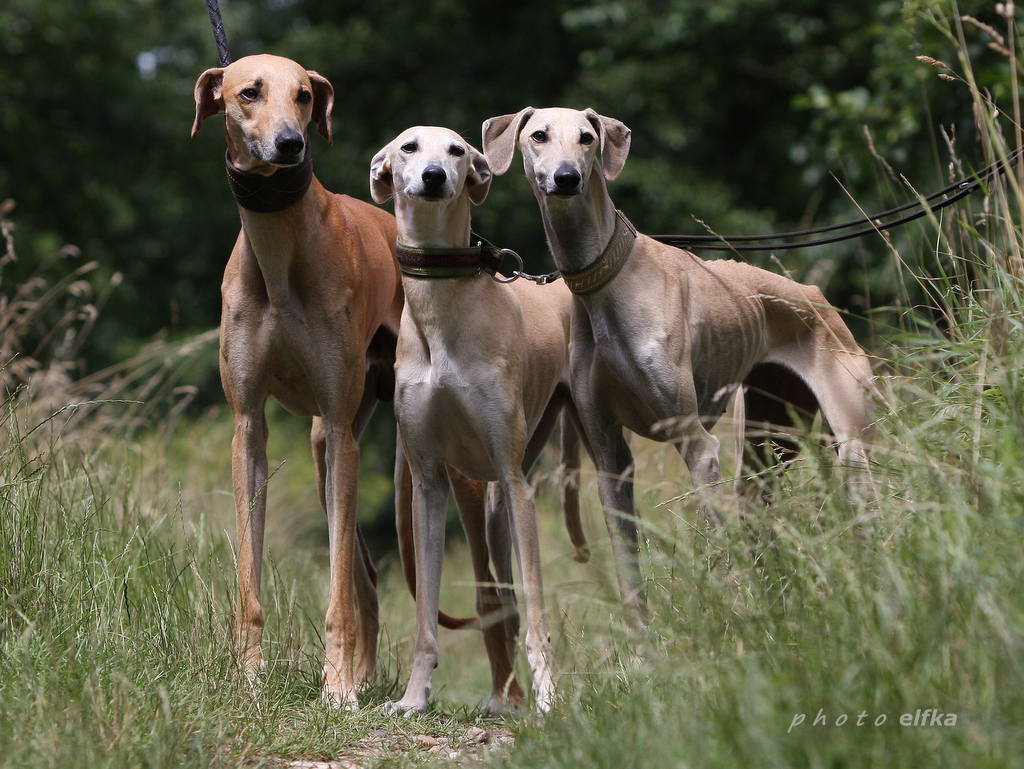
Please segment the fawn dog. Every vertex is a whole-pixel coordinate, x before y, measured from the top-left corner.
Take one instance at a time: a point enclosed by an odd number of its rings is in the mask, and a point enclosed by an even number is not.
[[[573,292],[571,372],[572,393],[599,470],[599,492],[614,547],[621,595],[635,623],[645,625],[645,604],[640,582],[631,454],[623,426],[644,437],[676,443],[696,485],[720,486],[719,441],[708,432],[724,411],[733,392],[738,390],[737,421],[785,423],[794,414],[784,404],[793,403],[804,415],[821,409],[837,441],[840,460],[852,466],[859,478],[870,481],[868,441],[872,432],[872,367],[841,318],[819,290],[756,267],[729,260],[707,261],[639,234],[613,204],[605,183],[620,175],[630,147],[630,130],[621,122],[589,110],[527,108],[517,113],[493,118],[483,124],[483,148],[495,175],[508,171],[517,145],[541,212],[547,239],[562,275]]]
[[[405,305],[397,348],[395,408],[403,443],[413,476],[417,617],[415,657],[406,693],[391,709],[402,714],[425,710],[438,657],[437,624],[449,466],[474,479],[496,481],[505,505],[489,505],[486,530],[468,531],[477,582],[494,582],[486,566],[490,555],[501,583],[511,582],[508,510],[526,601],[526,646],[538,710],[549,710],[554,692],[553,659],[543,600],[540,556],[532,491],[525,475],[562,414],[564,463],[579,467],[579,441],[571,422],[573,413],[568,384],[568,342],[571,294],[563,285],[502,284],[481,270],[481,248],[470,248],[470,204],[484,201],[492,178],[484,157],[457,134],[445,128],[417,127],[406,130],[374,156],[371,167],[371,193],[379,204],[394,197],[399,239],[398,254],[404,270]],[[506,704],[521,705],[522,695],[512,676],[510,660],[494,648],[514,640],[515,629],[505,622],[493,626],[488,648],[492,664],[493,690],[484,712],[499,712]],[[580,561],[588,556],[579,521],[566,506],[568,526]],[[478,592],[478,610],[486,612],[486,592]]]

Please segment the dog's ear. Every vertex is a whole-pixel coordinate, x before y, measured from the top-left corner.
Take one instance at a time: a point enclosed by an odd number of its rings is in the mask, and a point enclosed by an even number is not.
[[[394,185],[391,164],[391,156],[393,149],[393,143],[389,143],[372,158],[370,169],[370,189],[372,199],[379,204],[385,203],[394,196]]]
[[[479,205],[486,199],[492,179],[490,167],[486,158],[481,152],[470,146],[469,151],[470,159],[465,188],[472,203]]]
[[[496,117],[486,120],[483,124],[483,151],[490,165],[491,171],[496,175],[501,175],[508,171],[513,157],[519,135],[525,122],[532,116],[535,110],[531,107],[527,107],[519,112]]]
[[[224,108],[223,95],[222,89],[224,68],[212,68],[207,70],[198,78],[194,90],[194,95],[196,106],[195,118],[191,131],[192,138],[199,131],[204,120],[215,115]]]
[[[307,74],[310,80],[313,96],[312,119],[317,126],[319,132],[331,145],[332,141],[332,131],[331,118],[334,100],[334,89],[328,79],[314,71],[308,70]]]
[[[620,121],[600,115],[592,109],[588,108],[584,113],[599,134],[602,157],[602,169],[604,177],[608,180],[613,180],[618,177],[624,166],[629,151],[631,139],[631,130]]]

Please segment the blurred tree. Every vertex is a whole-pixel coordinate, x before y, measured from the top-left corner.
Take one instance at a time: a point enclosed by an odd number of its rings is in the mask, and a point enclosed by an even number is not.
[[[289,56],[331,78],[336,90],[333,148],[313,137],[316,174],[329,189],[368,199],[368,159],[403,128],[418,123],[450,125],[479,147],[481,121],[528,105],[588,107],[623,120],[634,131],[631,158],[611,194],[637,225],[647,232],[701,232],[705,224],[726,235],[776,231],[839,221],[910,199],[871,150],[926,192],[945,184],[949,154],[937,126],[957,138],[962,155],[979,165],[967,91],[913,58],[922,53],[958,67],[954,46],[935,21],[968,13],[1005,30],[993,3],[980,0],[878,0],[848,4],[808,0],[498,0],[487,4],[458,0],[220,0],[233,56],[262,52]],[[126,276],[100,318],[87,353],[93,366],[123,358],[155,333],[188,334],[217,324],[220,276],[239,224],[223,171],[223,137],[215,119],[190,141],[195,79],[218,61],[203,0],[6,0],[0,7],[0,197],[17,200],[20,263],[6,268],[4,290],[68,241],[101,264],[98,280],[120,271]],[[877,237],[848,244],[780,255],[779,266],[825,287],[832,302],[858,310],[892,300],[895,288],[889,256]],[[487,203],[474,211],[475,227],[492,240],[521,252],[530,270],[551,268],[533,196],[517,165],[505,178],[495,180]],[[998,101],[1007,99],[1005,57],[986,47],[992,36],[968,23],[964,36],[979,79]],[[368,462],[379,477],[390,473],[390,456],[369,451]],[[206,401],[221,399],[212,362],[207,362]],[[382,420],[369,435],[385,442],[394,428]],[[893,237],[904,244],[921,233],[907,228]]]
[[[567,86],[568,100],[610,110],[633,128],[633,154],[613,194],[641,228],[649,232],[703,232],[703,223],[722,234],[775,232],[844,221],[914,199],[911,193],[884,170],[875,153],[925,193],[946,185],[949,156],[938,127],[961,138],[959,150],[979,167],[983,159],[972,138],[973,116],[967,88],[938,80],[936,70],[915,60],[918,53],[956,61],[955,50],[935,20],[955,18],[956,6],[943,0],[917,0],[841,4],[808,0],[602,0],[578,4],[562,16],[567,29],[586,44],[580,78]],[[881,238],[870,238],[807,251],[780,252],[780,262],[798,278],[829,285],[830,300],[864,310],[870,293],[876,304],[894,301],[891,261]],[[985,36],[967,45],[983,82],[1005,82],[1006,61],[987,49]],[[958,10],[996,23],[994,4],[968,0]],[[893,232],[899,246],[921,237],[919,227]],[[743,258],[766,264],[767,253]]]
[[[160,329],[180,325],[192,328],[212,325],[217,313],[208,309],[218,293],[216,276],[232,238],[234,213],[228,205],[210,206],[214,188],[223,186],[217,173],[193,173],[202,155],[188,140],[191,86],[208,31],[193,2],[182,0],[98,0],[88,3],[67,3],[48,0],[9,0],[0,10],[0,125],[0,194],[17,200],[22,264],[13,269],[27,271],[62,241],[75,242],[88,258],[100,261],[103,273],[124,272],[125,278],[93,333],[92,351],[99,360],[111,361]]]
[[[952,15],[945,0],[886,0],[848,5],[812,0],[501,0],[486,5],[458,0],[223,0],[225,22],[234,56],[264,51],[290,56],[328,76],[336,86],[335,147],[314,144],[317,174],[329,188],[366,198],[368,158],[408,124],[448,124],[477,144],[482,120],[529,105],[592,106],[633,128],[633,155],[612,193],[645,231],[702,231],[700,220],[721,233],[762,232],[843,219],[857,212],[849,196],[869,211],[890,203],[892,187],[871,154],[865,128],[880,155],[925,191],[942,182],[947,155],[936,125],[955,126],[958,137],[969,136],[972,116],[963,88],[937,80],[935,70],[913,60],[918,52],[953,59],[952,46],[928,19],[930,14]],[[222,137],[214,121],[194,140],[188,140],[194,78],[217,60],[202,0],[96,0],[86,4],[47,0],[8,0],[0,10],[0,194],[18,200],[23,272],[65,240],[75,243],[108,274],[119,270],[126,276],[96,328],[90,353],[95,363],[116,359],[159,330],[184,333],[216,323],[219,276],[237,229],[237,216],[221,172]],[[487,204],[474,212],[478,229],[499,243],[521,250],[533,270],[551,265],[526,181],[515,171],[494,184]],[[831,295],[840,302],[859,289],[865,266],[885,261],[880,243],[861,243],[784,257],[796,274],[846,273]],[[988,38],[972,27],[968,41],[981,78],[1006,63],[985,47]],[[959,9],[997,23],[990,3],[968,0]]]

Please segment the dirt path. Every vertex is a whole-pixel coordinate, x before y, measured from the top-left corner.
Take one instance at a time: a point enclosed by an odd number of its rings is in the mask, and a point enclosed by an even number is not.
[[[508,728],[497,726],[489,728],[470,726],[464,733],[457,737],[422,734],[411,735],[383,730],[375,730],[359,741],[355,747],[345,755],[328,760],[300,760],[285,764],[290,769],[364,769],[383,760],[410,757],[410,753],[422,753],[424,758],[431,754],[441,760],[437,763],[452,763],[466,765],[478,762],[490,753],[506,751],[514,742],[513,733]]]

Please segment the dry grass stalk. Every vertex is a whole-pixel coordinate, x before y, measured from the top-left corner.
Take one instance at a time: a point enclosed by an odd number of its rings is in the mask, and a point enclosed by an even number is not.
[[[4,268],[17,261],[13,222],[10,216],[15,204],[9,199],[0,204],[0,233],[3,237],[4,252],[0,259],[0,392],[8,404],[19,404],[0,419],[0,446],[8,446],[11,433],[45,435],[51,440],[58,436],[65,447],[87,437],[93,445],[97,437],[122,436],[158,423],[165,427],[183,412],[196,394],[195,388],[178,384],[194,358],[219,337],[216,329],[176,344],[160,339],[146,346],[131,359],[86,376],[81,351],[106,301],[123,278],[116,272],[96,294],[88,278],[99,267],[95,261],[70,268],[53,282],[44,275],[55,265],[81,255],[75,246],[64,246],[41,264],[19,286],[4,286]]]

